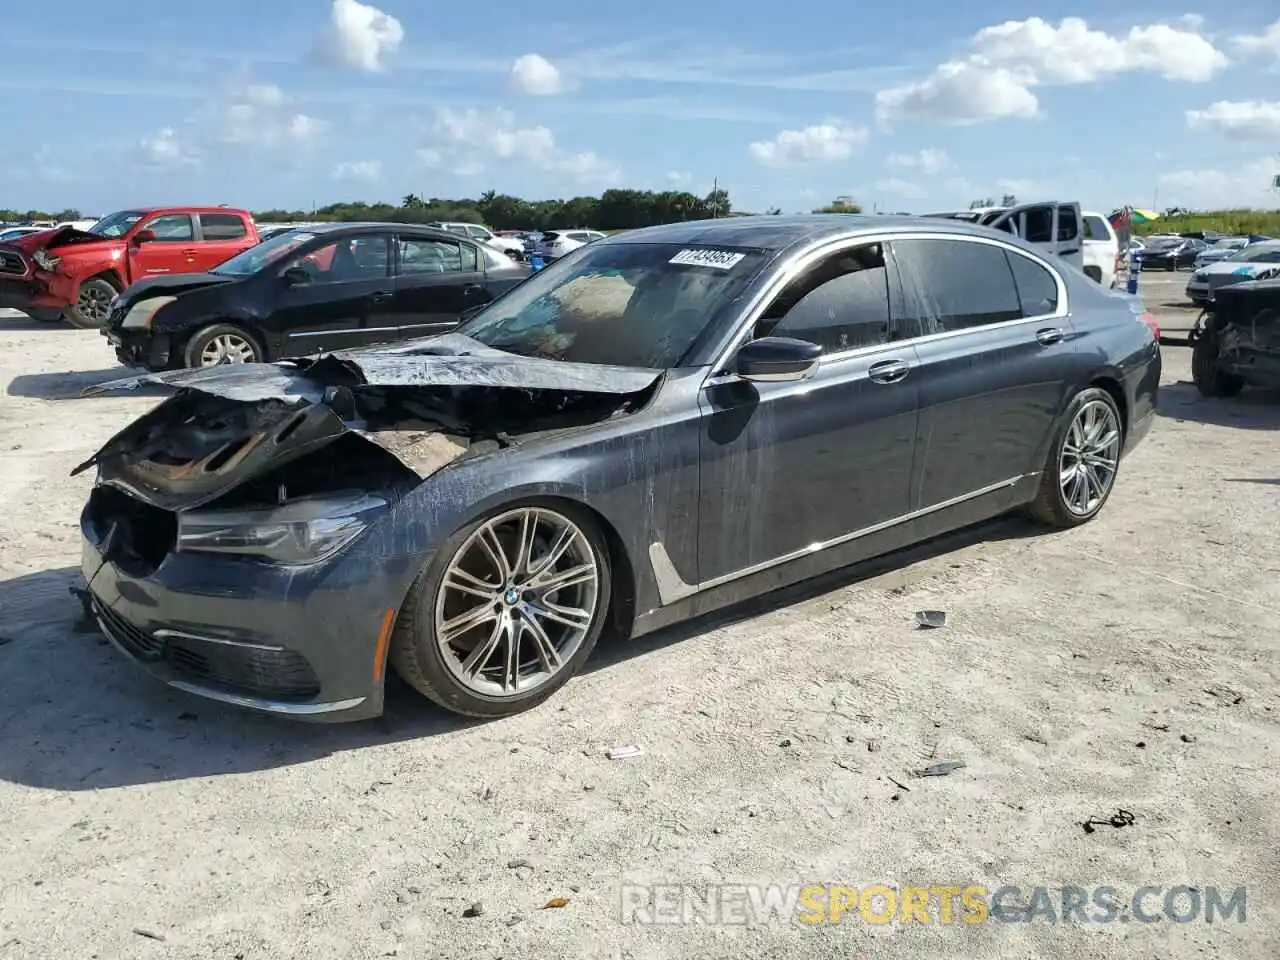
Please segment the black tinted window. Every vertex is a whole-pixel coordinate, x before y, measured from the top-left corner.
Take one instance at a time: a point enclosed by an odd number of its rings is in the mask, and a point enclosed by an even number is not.
[[[1098,241],[1108,241],[1111,237],[1103,218],[1095,216],[1086,216],[1084,219],[1085,231],[1085,235],[1087,239]]]
[[[244,238],[247,234],[247,230],[241,216],[233,214],[199,214],[202,235],[205,240],[231,240]]]
[[[970,328],[1017,319],[1022,316],[1020,299],[1002,247],[966,240],[908,240],[894,241],[894,253],[900,272],[906,302],[903,327],[905,337],[918,336]]]
[[[887,274],[881,246],[877,244],[842,253],[823,262],[793,283],[766,312],[756,330],[757,336],[768,335],[801,339],[818,344],[831,353],[888,342],[889,336],[889,309]]]
[[[1056,311],[1058,302],[1058,293],[1056,280],[1050,272],[1029,258],[1012,252],[1007,254],[1008,262],[1013,274],[1018,292],[1023,316],[1030,317],[1052,314]]]
[[[1053,229],[1053,208],[1049,206],[1039,206],[1028,209],[1024,214],[1025,232],[1024,239],[1030,242],[1037,243],[1051,242],[1054,238]]]
[[[1063,242],[1068,242],[1077,238],[1080,232],[1080,226],[1075,207],[1061,204],[1058,208],[1058,221],[1057,240]]]

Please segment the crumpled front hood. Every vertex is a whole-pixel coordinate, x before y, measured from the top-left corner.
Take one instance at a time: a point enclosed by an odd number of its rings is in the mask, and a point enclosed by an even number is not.
[[[645,368],[578,363],[524,357],[493,349],[461,334],[452,333],[406,343],[340,351],[320,356],[268,364],[230,365],[147,374],[112,381],[89,389],[89,394],[136,389],[147,383],[194,390],[227,399],[253,402],[271,399],[317,403],[329,387],[380,388],[484,387],[627,395],[644,391],[657,382],[663,371]]]
[[[63,227],[30,234],[12,241],[8,241],[5,245],[14,247],[29,255],[40,249],[56,250],[63,247],[74,246],[78,248],[87,247],[101,247],[105,249],[123,249],[125,245],[123,240],[106,238],[71,227]]]

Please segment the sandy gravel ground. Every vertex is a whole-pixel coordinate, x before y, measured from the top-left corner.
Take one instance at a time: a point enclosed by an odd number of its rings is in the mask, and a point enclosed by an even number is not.
[[[168,692],[85,631],[67,589],[78,578],[76,516],[90,481],[67,473],[153,398],[75,399],[79,388],[119,373],[94,333],[0,319],[0,935],[0,958],[509,958],[976,957],[1273,958],[1280,955],[1280,697],[1280,550],[1280,397],[1251,394],[1229,401],[1201,401],[1188,383],[1187,351],[1167,348],[1161,422],[1129,462],[1105,514],[1084,529],[1052,535],[1004,522],[888,566],[870,580],[845,575],[726,618],[599,650],[589,672],[546,705],[515,720],[462,725],[396,685],[384,720],[341,728],[299,726],[244,714]],[[622,883],[875,883],[1061,885],[1248,887],[1246,923],[865,925],[855,914],[837,926],[636,926],[619,922]],[[947,777],[914,779],[910,772],[936,759],[967,764]],[[946,629],[916,631],[914,610],[946,609]],[[1133,826],[1084,831],[1082,822],[1131,810]],[[634,742],[646,750],[641,759],[608,761],[605,749]]]

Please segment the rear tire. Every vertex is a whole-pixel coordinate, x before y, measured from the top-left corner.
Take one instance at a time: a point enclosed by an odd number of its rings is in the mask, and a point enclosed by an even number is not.
[[[1238,395],[1245,385],[1243,378],[1221,371],[1218,366],[1219,347],[1216,331],[1206,329],[1194,341],[1192,349],[1192,378],[1201,396],[1208,398],[1232,397]]]
[[[440,706],[464,716],[491,719],[523,712],[550,698],[574,676],[589,657],[610,615],[612,576],[608,547],[591,514],[575,504],[549,499],[531,499],[503,505],[463,527],[447,539],[413,583],[399,613],[388,654],[393,668],[409,685]],[[505,577],[470,563],[494,552],[475,553],[491,530],[498,535],[483,542],[498,545],[508,562],[520,553],[502,533],[523,515],[536,515],[545,519],[543,543],[530,534],[531,550],[546,549],[531,570]],[[494,660],[508,656],[513,645],[517,676],[530,685],[523,694],[517,681],[506,690],[505,674],[496,688]],[[594,567],[594,576],[576,593],[578,581],[549,591],[544,584]],[[560,532],[577,531],[559,559],[544,569],[538,566],[561,536]],[[574,629],[527,611],[545,609],[574,611]],[[550,645],[567,656],[547,660],[532,628],[521,623],[535,625]],[[440,643],[441,626],[451,621],[465,622],[453,631],[456,642]],[[536,674],[526,679],[520,665],[527,664]],[[523,585],[504,589],[503,580]]]
[[[99,329],[107,318],[109,311],[109,304],[120,292],[116,286],[103,277],[93,277],[81,283],[75,305],[63,311],[62,316],[71,325],[81,329]]]
[[[1124,443],[1123,421],[1115,401],[1107,391],[1093,386],[1079,392],[1070,403],[1063,423],[1051,446],[1036,496],[1029,508],[1033,518],[1047,525],[1061,529],[1076,527],[1093,519],[1104,507],[1114,487]]]

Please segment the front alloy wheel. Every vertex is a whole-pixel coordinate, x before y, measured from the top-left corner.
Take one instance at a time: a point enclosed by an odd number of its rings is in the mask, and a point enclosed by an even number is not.
[[[235,363],[249,363],[254,361],[256,352],[252,344],[244,337],[235,333],[224,333],[211,338],[201,351],[199,361],[201,367],[207,367]]]
[[[589,654],[605,624],[610,594],[608,551],[588,515],[567,505],[541,501],[508,508],[456,533],[409,593],[392,646],[392,658],[399,674],[422,693],[457,713],[488,717],[512,714],[540,702],[569,680]]]

